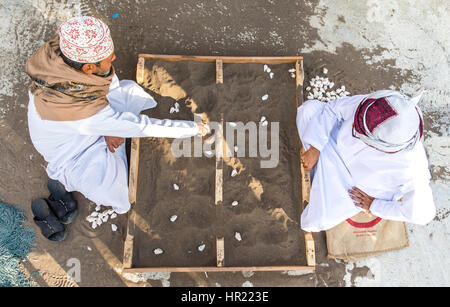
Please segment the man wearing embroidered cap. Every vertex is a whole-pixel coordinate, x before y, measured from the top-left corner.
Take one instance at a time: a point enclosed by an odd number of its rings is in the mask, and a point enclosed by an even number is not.
[[[127,161],[124,144],[124,137],[160,137],[179,138],[205,134],[207,129],[203,124],[190,121],[164,120],[155,119],[139,114],[142,110],[154,108],[157,104],[153,98],[134,82],[129,80],[119,81],[111,64],[116,58],[108,26],[97,18],[85,16],[72,18],[62,24],[59,29],[59,36],[44,44],[27,62],[26,70],[31,79],[29,96],[28,117],[30,136],[35,147],[43,156],[48,163],[47,172],[50,178],[61,183],[67,191],[78,191],[92,201],[100,205],[111,206],[119,214],[127,212],[129,208],[127,180]]]
[[[301,227],[306,231],[318,231],[330,229],[362,211],[369,212],[381,218],[425,225],[435,217],[435,209],[431,189],[429,185],[430,175],[427,158],[421,140],[423,133],[423,121],[421,112],[417,105],[421,96],[411,99],[396,91],[384,90],[368,95],[361,95],[340,98],[326,104],[317,100],[309,100],[299,107],[297,115],[297,126],[300,138],[306,151],[302,158],[302,162],[306,169],[312,170],[312,180],[310,200],[301,217]]]

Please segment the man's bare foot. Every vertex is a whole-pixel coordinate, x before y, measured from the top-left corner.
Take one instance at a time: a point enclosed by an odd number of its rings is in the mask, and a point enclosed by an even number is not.
[[[301,157],[301,159],[302,163],[306,170],[310,171],[311,170],[312,170],[319,160],[320,152],[319,150],[312,146],[310,146],[310,147]]]

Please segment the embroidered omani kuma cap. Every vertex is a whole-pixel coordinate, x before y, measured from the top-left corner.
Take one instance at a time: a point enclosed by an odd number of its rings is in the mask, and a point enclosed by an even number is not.
[[[59,29],[60,45],[61,52],[68,58],[73,61],[83,63],[95,63],[103,60],[112,54],[114,47],[108,26],[102,21],[94,17],[86,16],[75,17],[68,20],[62,24]]]
[[[371,94],[362,101],[358,107],[355,113],[353,128],[353,135],[360,139],[368,145],[384,152],[391,153],[412,149],[417,142],[423,136],[423,123],[422,114],[417,104],[421,97],[421,95],[412,99],[398,92],[390,90],[382,90]]]

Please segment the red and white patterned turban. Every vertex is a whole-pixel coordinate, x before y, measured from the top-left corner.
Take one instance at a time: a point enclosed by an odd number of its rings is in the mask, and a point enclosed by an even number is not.
[[[113,43],[108,26],[103,22],[96,18],[88,16],[83,16],[81,17],[75,17],[68,20],[62,24],[59,29],[60,43],[60,48],[63,54],[72,61],[83,63],[96,63],[101,61],[110,56],[114,49]]]
[[[368,145],[386,153],[393,153],[412,149],[423,134],[423,124],[422,113],[417,104],[420,99],[421,95],[411,99],[398,92],[389,90],[383,90],[374,93],[365,98],[358,107],[355,113],[353,128],[353,135],[360,139]]]

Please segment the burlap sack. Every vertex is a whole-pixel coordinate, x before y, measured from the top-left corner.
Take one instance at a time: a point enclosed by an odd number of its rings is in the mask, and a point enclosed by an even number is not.
[[[326,231],[326,235],[328,252],[328,258],[338,258],[347,261],[354,261],[376,255],[381,253],[408,247],[409,243],[406,226],[404,222],[385,220],[370,214],[360,213],[331,229]]]

